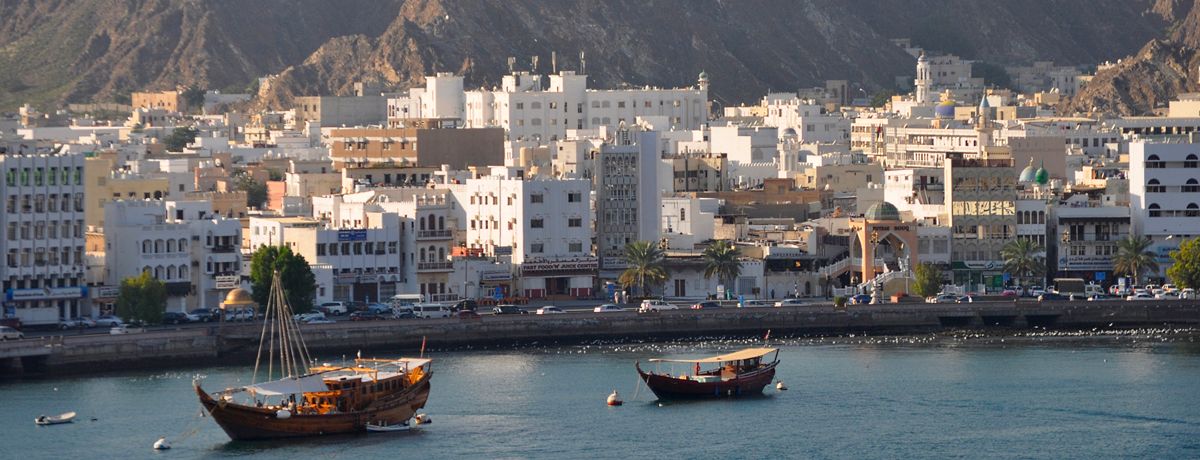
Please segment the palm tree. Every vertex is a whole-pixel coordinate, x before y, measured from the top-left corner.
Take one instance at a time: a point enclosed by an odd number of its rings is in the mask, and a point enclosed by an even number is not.
[[[707,280],[716,275],[721,284],[729,286],[740,276],[741,266],[738,257],[739,253],[737,247],[725,240],[718,240],[708,246],[703,252],[702,257],[705,264],[704,276]]]
[[[1155,272],[1159,269],[1155,254],[1148,249],[1153,242],[1150,238],[1130,235],[1129,237],[1119,240],[1117,244],[1117,251],[1113,259],[1114,274],[1120,276],[1125,275],[1132,276],[1134,280],[1134,285],[1140,285],[1139,278],[1145,272]]]
[[[1044,252],[1044,248],[1030,239],[1019,238],[1008,243],[1001,249],[1001,256],[1004,261],[1004,267],[1006,271],[1017,277],[1018,287],[1022,286],[1021,279],[1041,276],[1045,269],[1045,260],[1037,254]]]
[[[627,264],[627,269],[620,275],[619,282],[627,286],[637,286],[642,296],[647,294],[647,286],[660,284],[666,281],[668,277],[666,270],[663,266],[664,252],[658,245],[650,241],[636,241],[627,244],[624,249],[624,254]]]

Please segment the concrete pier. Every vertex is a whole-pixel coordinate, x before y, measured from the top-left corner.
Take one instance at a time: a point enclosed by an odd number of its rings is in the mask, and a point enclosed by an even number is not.
[[[759,335],[770,329],[774,334],[793,333],[830,334],[845,332],[902,333],[968,328],[1021,327],[1094,328],[1161,325],[1194,326],[1200,323],[1200,301],[1170,301],[1132,302],[980,302],[964,304],[904,304],[851,306],[839,310],[828,304],[779,308],[731,308],[699,311],[682,310],[643,314],[633,312],[489,316],[471,320],[449,319],[417,319],[386,321],[352,322],[302,326],[305,342],[314,354],[363,350],[372,354],[412,350],[425,339],[430,346],[439,348],[477,344],[498,344],[628,338],[665,338],[696,335]],[[257,350],[260,324],[225,325],[221,327],[189,328],[124,335],[65,336],[0,343],[0,362],[21,358],[23,366],[0,365],[0,373],[14,373],[30,365],[51,373],[65,373],[153,367],[169,365],[243,362]]]

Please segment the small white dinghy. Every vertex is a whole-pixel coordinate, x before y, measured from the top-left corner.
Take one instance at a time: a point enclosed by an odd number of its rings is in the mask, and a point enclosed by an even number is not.
[[[388,425],[381,423],[369,423],[365,425],[368,432],[389,432],[406,431],[411,429],[411,427],[406,421],[399,424]]]
[[[76,412],[69,412],[54,416],[45,416],[43,415],[35,418],[35,424],[40,425],[50,425],[71,423],[76,416]]]

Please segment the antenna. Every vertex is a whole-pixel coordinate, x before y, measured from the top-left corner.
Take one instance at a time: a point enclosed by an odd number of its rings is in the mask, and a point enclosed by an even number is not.
[[[579,55],[580,65],[580,74],[582,74],[586,75],[586,66],[585,53],[584,51],[580,51]]]
[[[556,51],[552,51],[551,59],[552,69],[552,73],[555,74],[558,72],[557,69],[557,55]]]

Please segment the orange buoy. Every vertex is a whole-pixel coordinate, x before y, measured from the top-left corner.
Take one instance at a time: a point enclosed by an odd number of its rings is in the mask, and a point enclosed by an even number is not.
[[[607,405],[612,406],[619,406],[623,404],[623,400],[620,400],[618,392],[615,390],[607,397]]]

